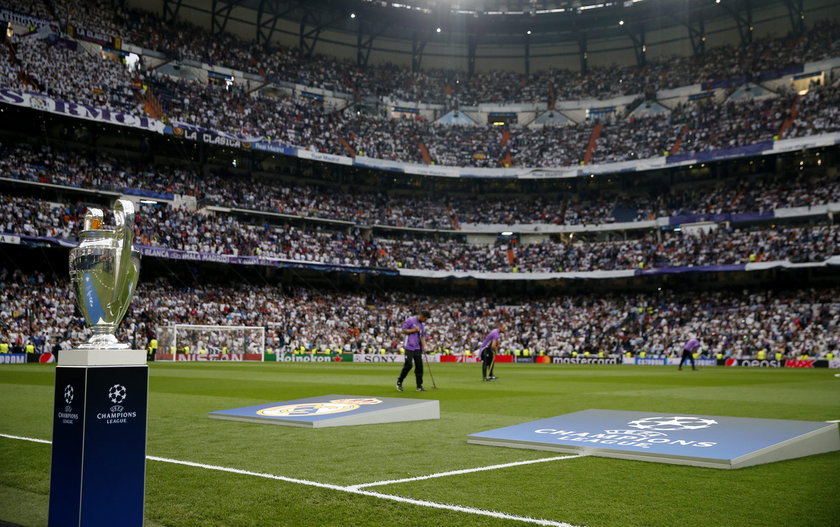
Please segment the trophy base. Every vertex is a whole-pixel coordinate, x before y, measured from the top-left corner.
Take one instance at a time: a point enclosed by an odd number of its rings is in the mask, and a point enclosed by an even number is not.
[[[145,365],[147,357],[145,350],[113,349],[82,348],[61,351],[58,355],[58,366],[112,366]]]

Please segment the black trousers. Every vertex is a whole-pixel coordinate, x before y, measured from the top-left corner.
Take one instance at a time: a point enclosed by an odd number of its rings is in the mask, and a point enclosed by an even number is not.
[[[692,351],[684,350],[682,356],[679,366],[681,369],[683,365],[686,361],[686,360],[690,360],[693,370],[695,367],[695,362]]]
[[[494,365],[493,360],[496,353],[488,347],[481,352],[482,366],[482,374],[483,378],[488,377],[488,367],[489,369],[489,375],[492,376],[493,374]]]
[[[398,382],[402,383],[412,369],[412,365],[414,366],[416,382],[417,387],[421,387],[423,384],[423,373],[422,350],[405,350],[405,360],[404,365],[398,378]]]

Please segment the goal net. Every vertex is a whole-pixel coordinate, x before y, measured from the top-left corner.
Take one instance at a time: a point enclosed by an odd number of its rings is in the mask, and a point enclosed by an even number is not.
[[[225,326],[174,324],[157,328],[158,348],[157,360],[255,360],[262,361],[265,348],[265,328],[252,326]]]

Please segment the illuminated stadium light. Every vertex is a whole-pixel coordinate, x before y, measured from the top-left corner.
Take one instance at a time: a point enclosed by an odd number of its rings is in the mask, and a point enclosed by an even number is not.
[[[529,35],[533,34],[532,33],[532,31],[531,30],[527,30],[526,34]]]
[[[356,14],[355,13],[351,13],[350,16],[351,19],[355,19],[356,18]]]
[[[503,236],[512,236],[514,233],[511,231],[505,231],[500,234]]]
[[[429,14],[433,11],[431,9],[399,3],[392,2],[390,5],[392,7],[418,11]]]
[[[147,199],[142,199],[138,201],[142,204],[149,204],[154,205],[158,204],[158,202],[153,200]]]
[[[443,30],[439,27],[437,27],[436,30],[437,33],[439,33]]]
[[[569,7],[549,7],[547,2],[538,2],[531,0],[527,9],[523,9],[523,5],[517,2],[502,3],[496,2],[478,3],[478,7],[466,6],[461,3],[452,2],[448,7],[448,12],[453,15],[457,15],[477,17],[481,15],[488,16],[514,16],[555,14],[569,12],[579,13],[586,10],[612,7],[616,6],[629,7],[645,0],[597,1],[588,5],[583,5],[581,0],[571,2]],[[391,2],[383,0],[363,0],[364,2],[383,7],[388,7],[414,11],[430,14],[436,10],[428,6],[429,2],[418,0],[404,0],[400,2]]]
[[[624,25],[624,21],[622,20],[620,20],[619,23],[620,26],[623,26]]]

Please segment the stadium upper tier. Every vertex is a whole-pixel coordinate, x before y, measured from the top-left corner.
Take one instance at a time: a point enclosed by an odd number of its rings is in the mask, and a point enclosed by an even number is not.
[[[322,55],[304,56],[300,50],[272,45],[258,45],[224,32],[216,34],[183,20],[164,22],[157,14],[133,9],[116,9],[108,0],[53,0],[46,5],[39,0],[4,0],[9,9],[16,11],[32,11],[41,16],[123,39],[136,45],[160,52],[173,59],[190,59],[216,66],[222,66],[283,81],[344,92],[358,97],[373,96],[408,101],[467,106],[484,103],[538,102],[553,97],[559,99],[604,99],[619,95],[651,93],[658,90],[703,83],[711,83],[738,77],[757,78],[759,73],[840,55],[840,28],[832,21],[820,22],[800,38],[757,39],[745,47],[709,47],[702,58],[673,57],[649,63],[644,67],[591,68],[585,75],[567,70],[542,71],[527,75],[504,71],[478,73],[470,79],[464,70],[441,70],[413,72],[409,68],[390,64],[359,67],[354,61]]]
[[[135,113],[145,112],[177,125],[191,125],[248,137],[260,137],[325,153],[460,167],[555,167],[622,161],[758,144],[779,139],[840,131],[840,95],[830,70],[812,79],[827,86],[806,86],[804,97],[792,91],[793,84],[747,90],[742,84],[762,78],[758,73],[840,54],[840,30],[835,23],[820,23],[801,38],[758,41],[743,49],[715,48],[703,59],[685,59],[651,64],[643,68],[594,70],[582,76],[568,72],[547,72],[525,77],[500,72],[459,80],[457,72],[413,72],[393,66],[372,66],[365,69],[328,57],[303,58],[291,49],[266,50],[235,42],[230,35],[213,36],[191,25],[170,29],[146,12],[115,12],[102,4],[55,1],[56,17],[96,27],[148,47],[199,53],[200,58],[246,71],[256,70],[269,78],[352,93],[348,100],[317,100],[298,92],[274,97],[259,89],[269,84],[215,84],[162,73],[162,68],[133,71],[67,39],[36,33],[12,36],[2,73],[13,87],[38,90],[57,98]],[[422,116],[392,118],[391,109],[381,106],[372,115],[354,103],[375,89],[374,95],[399,99],[409,90],[411,101],[442,101],[446,110],[488,100],[499,102],[542,101],[549,109],[563,99],[612,96],[611,90],[638,96],[637,103],[652,99],[660,88],[712,81],[724,81],[713,97],[655,103],[656,112],[639,112],[627,102],[626,111],[594,112],[588,118],[566,119],[542,126],[453,125],[436,123]]]
[[[175,323],[266,326],[266,347],[279,352],[296,349],[358,352],[397,351],[401,343],[397,331],[404,318],[419,307],[433,309],[427,337],[431,351],[475,351],[488,328],[504,322],[510,330],[505,336],[503,350],[528,350],[561,356],[587,352],[608,354],[643,353],[652,356],[679,354],[684,343],[693,335],[701,339],[703,353],[750,358],[763,349],[769,358],[778,351],[788,358],[821,357],[840,348],[840,290],[834,288],[776,292],[706,292],[702,295],[665,292],[643,294],[481,298],[434,297],[396,293],[353,294],[305,289],[285,289],[244,285],[177,287],[163,282],[141,283],[118,333],[121,340],[142,349],[155,337],[157,328]],[[70,284],[57,285],[45,276],[1,269],[0,274],[0,307],[6,323],[0,332],[0,342],[9,342],[14,350],[30,341],[38,348],[65,349],[86,340],[90,331],[75,312]],[[27,312],[37,305],[37,318],[19,315]]]

